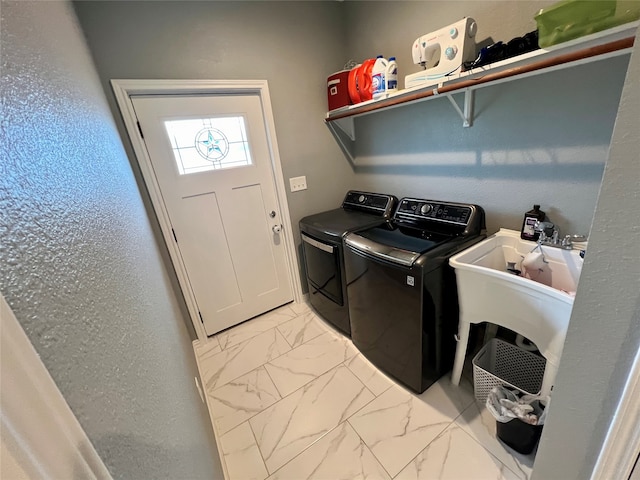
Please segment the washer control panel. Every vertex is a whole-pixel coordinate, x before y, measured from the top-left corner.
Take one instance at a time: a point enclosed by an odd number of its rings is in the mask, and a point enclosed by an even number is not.
[[[422,219],[462,225],[467,225],[472,215],[474,208],[469,205],[456,204],[433,201],[408,198],[404,198],[400,202],[395,215],[396,220],[401,219],[418,222]]]

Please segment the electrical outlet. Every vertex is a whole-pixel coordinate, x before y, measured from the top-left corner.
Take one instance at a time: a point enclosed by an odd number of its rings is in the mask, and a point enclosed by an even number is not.
[[[298,177],[294,177],[289,179],[290,183],[290,188],[291,192],[301,191],[302,190],[307,190],[306,176],[300,176]]]

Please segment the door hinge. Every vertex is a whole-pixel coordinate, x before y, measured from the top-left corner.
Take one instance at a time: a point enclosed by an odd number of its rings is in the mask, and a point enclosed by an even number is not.
[[[202,324],[204,324],[203,318],[201,313],[199,310],[198,314],[199,312],[199,316]]]
[[[140,133],[140,135],[144,140],[144,137],[141,126],[139,121],[137,121],[137,123],[138,129]]]
[[[177,238],[175,232],[175,231],[172,227],[172,232],[174,239],[174,240],[177,244]]]

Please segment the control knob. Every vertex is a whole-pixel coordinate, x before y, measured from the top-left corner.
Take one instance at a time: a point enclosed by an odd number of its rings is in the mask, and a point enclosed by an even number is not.
[[[358,202],[361,203],[363,203],[365,201],[366,197],[364,195],[360,195],[358,198]]]
[[[453,60],[456,55],[458,51],[457,46],[453,45],[448,47],[445,50],[445,57],[449,60]]]
[[[424,204],[420,209],[421,214],[426,215],[432,210],[432,206],[429,204]]]

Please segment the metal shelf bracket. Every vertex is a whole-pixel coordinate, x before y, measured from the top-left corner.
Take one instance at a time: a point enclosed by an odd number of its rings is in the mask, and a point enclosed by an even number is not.
[[[470,127],[473,125],[474,105],[474,90],[470,89],[464,89],[464,100],[463,111],[454,99],[452,94],[444,94],[448,99],[452,105],[463,121],[463,127]]]
[[[355,126],[354,117],[346,117],[334,121],[333,123],[335,123],[352,141],[356,141]]]
[[[338,120],[331,122],[325,122],[328,128],[336,140],[343,153],[352,165],[355,165],[355,156],[354,152],[355,148],[355,133],[353,129],[353,117]],[[343,120],[350,120],[351,125],[352,129],[353,137],[350,136],[348,132],[343,130],[340,123]],[[343,136],[340,131],[345,132]],[[346,135],[349,139],[344,138]]]

